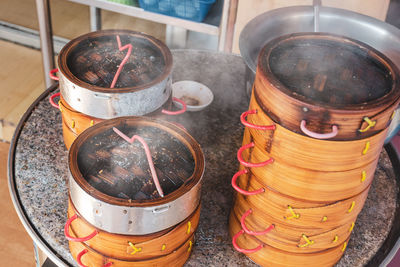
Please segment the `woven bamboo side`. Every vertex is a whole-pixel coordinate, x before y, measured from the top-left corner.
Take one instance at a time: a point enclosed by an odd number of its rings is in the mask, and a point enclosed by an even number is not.
[[[254,236],[251,236],[244,233],[237,237],[236,242],[240,248],[249,249],[253,249],[261,246],[259,251],[252,253],[244,253],[253,261],[261,266],[288,267],[300,267],[309,266],[307,267],[333,266],[341,257],[344,251],[348,241],[338,243],[338,246],[318,252],[308,253],[308,254],[288,252],[275,248],[263,243]],[[230,214],[229,233],[232,238],[242,229],[239,221],[233,213]]]
[[[169,254],[180,246],[196,231],[198,225],[200,214],[200,205],[188,218],[172,228],[152,234],[138,236],[114,234],[99,230],[94,227],[78,214],[78,218],[71,223],[70,232],[73,236],[78,237],[87,236],[97,229],[98,234],[94,237],[84,243],[104,256],[126,260],[140,260],[152,258]],[[68,212],[68,219],[77,213],[71,201],[69,201]]]
[[[81,257],[81,261],[84,266],[93,267],[100,267],[105,265],[111,262],[113,267],[147,267],[151,266],[153,267],[176,266],[183,266],[189,257],[194,243],[194,234],[192,234],[187,241],[171,253],[167,255],[153,258],[145,260],[133,260],[129,261],[113,258],[107,257],[94,250],[83,243],[77,242],[69,242],[70,251],[74,259],[77,260],[78,255],[82,252],[88,251],[83,255]]]

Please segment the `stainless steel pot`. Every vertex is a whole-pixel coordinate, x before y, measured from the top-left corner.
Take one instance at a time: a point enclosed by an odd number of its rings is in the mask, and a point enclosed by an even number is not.
[[[63,98],[73,109],[90,116],[103,119],[108,119],[122,116],[143,115],[153,112],[162,106],[170,97],[172,90],[171,83],[172,61],[172,54],[165,44],[151,36],[142,33],[125,30],[103,30],[83,35],[69,42],[61,51],[58,58],[58,62],[60,74],[60,88]],[[122,70],[120,77],[127,74],[126,81],[132,81],[128,86],[117,83],[114,89],[106,87],[107,82],[111,84],[111,80],[114,75],[127,50],[119,52],[116,38],[117,34],[121,39],[121,46],[132,44],[132,53]],[[83,78],[84,72],[89,74],[93,81]],[[97,48],[106,41],[108,45],[102,50]],[[97,49],[101,52],[89,54]],[[111,66],[109,70],[105,70],[107,64]],[[96,81],[102,82],[100,87]],[[84,69],[82,65],[89,65]],[[107,55],[108,52],[113,56]]]
[[[268,42],[280,36],[293,33],[314,31],[314,10],[313,6],[296,6],[277,9],[261,14],[249,22],[240,34],[239,42],[240,52],[247,66],[246,75],[246,92],[250,95],[255,76],[258,55],[262,47]],[[367,44],[374,48],[385,55],[394,62],[394,63],[400,69],[400,30],[395,27],[374,18],[354,12],[341,9],[326,7],[319,7],[319,31],[336,34],[352,38]],[[397,110],[396,115],[391,123],[387,139],[388,142],[400,128],[399,111]]]
[[[200,202],[201,184],[204,171],[204,157],[199,145],[187,132],[173,124],[164,121],[139,117],[120,117],[120,118],[104,121],[89,128],[77,137],[69,150],[69,168],[70,172],[69,181],[70,197],[78,213],[95,227],[111,233],[131,235],[143,235],[157,232],[173,226],[187,218],[198,206]],[[190,154],[193,159],[193,171],[181,185],[168,193],[163,197],[135,199],[115,196],[110,194],[93,185],[93,180],[88,179],[87,168],[82,168],[82,158],[87,158],[85,152],[90,147],[94,147],[94,154],[99,153],[97,149],[99,136],[116,140],[121,137],[108,135],[114,126],[124,132],[135,131],[141,127],[154,127],[172,136],[185,147],[186,155]],[[104,163],[97,158],[94,162],[101,164],[102,170],[98,173],[103,173],[103,168],[110,165],[120,156],[107,150],[110,160]],[[169,177],[181,175],[181,170],[176,168],[173,173],[169,172]],[[116,147],[120,152],[122,147],[112,145],[102,146],[110,149]],[[133,186],[137,175],[130,180],[128,186]],[[182,159],[177,150],[171,150],[178,158]],[[157,151],[151,151],[156,154],[166,147],[160,146]],[[160,165],[155,165],[160,173]],[[137,169],[135,163],[130,165]],[[104,138],[99,142],[104,144]],[[171,160],[166,163],[172,165]],[[95,168],[91,164],[90,169]],[[118,169],[120,165],[115,165]]]

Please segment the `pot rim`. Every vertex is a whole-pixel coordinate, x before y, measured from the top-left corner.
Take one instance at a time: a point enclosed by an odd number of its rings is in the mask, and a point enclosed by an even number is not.
[[[168,47],[161,41],[150,35],[140,32],[128,30],[101,30],[99,31],[91,32],[80,36],[72,40],[65,45],[60,52],[58,58],[59,73],[72,83],[78,86],[95,92],[104,93],[128,93],[140,91],[148,88],[160,83],[165,80],[171,75],[173,62],[172,54]],[[160,50],[165,62],[165,66],[161,74],[150,82],[140,85],[132,87],[108,88],[92,85],[77,78],[70,70],[67,63],[68,57],[73,49],[82,41],[92,38],[111,35],[113,36],[118,34],[121,35],[127,35],[145,39]]]

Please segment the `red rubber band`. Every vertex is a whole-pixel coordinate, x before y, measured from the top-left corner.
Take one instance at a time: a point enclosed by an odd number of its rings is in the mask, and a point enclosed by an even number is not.
[[[237,158],[240,163],[246,167],[262,167],[272,163],[274,160],[275,159],[271,158],[266,161],[258,163],[252,163],[244,161],[244,160],[242,157],[242,152],[246,149],[251,148],[255,146],[254,142],[252,142],[248,144],[243,146],[238,150],[237,154]]]
[[[54,107],[58,109],[59,109],[59,105],[54,102],[54,98],[59,97],[60,95],[60,93],[54,93],[56,94],[51,95],[49,99],[50,104]]]
[[[254,236],[267,234],[268,233],[273,229],[274,229],[274,225],[270,225],[266,230],[262,231],[257,231],[259,232],[249,230],[245,224],[245,220],[247,216],[251,213],[252,213],[252,209],[250,208],[249,210],[244,213],[240,221],[241,221],[241,225],[244,232],[250,235],[254,235]]]
[[[241,123],[245,126],[259,130],[275,130],[276,128],[276,126],[274,125],[268,125],[264,126],[260,125],[257,125],[250,123],[247,121],[246,120],[247,115],[253,114],[257,114],[257,110],[250,110],[242,113],[240,117]]]
[[[122,50],[128,49],[128,51],[124,58],[120,64],[115,75],[111,84],[110,88],[114,88],[115,85],[121,72],[123,67],[128,60],[131,54],[132,50],[132,44],[126,44],[125,46],[121,46],[121,43],[119,35],[116,36],[116,37],[118,45],[119,51],[124,51]]]
[[[236,182],[239,176],[243,175],[248,173],[247,169],[243,169],[245,170],[238,171],[232,178],[232,179],[231,183],[233,188],[240,193],[244,195],[254,195],[265,192],[265,189],[263,188],[257,189],[259,190],[251,191],[247,191],[242,189],[238,186]]]
[[[258,251],[263,248],[263,244],[261,244],[257,247],[253,249],[244,249],[239,247],[236,242],[237,238],[245,232],[242,228],[238,233],[234,235],[232,239],[232,243],[235,249],[240,252],[242,253],[251,254],[249,253],[254,253]]]
[[[75,214],[70,218],[68,219],[65,225],[64,230],[65,238],[66,236],[67,240],[75,242],[83,242],[87,241],[91,239],[98,234],[98,231],[96,230],[89,235],[81,238],[73,237],[69,234],[69,228],[72,222],[73,221],[78,218],[77,214]]]
[[[77,262],[80,267],[89,267],[85,265],[81,262],[81,257],[87,253],[88,253],[88,250],[87,249],[83,249],[77,256]]]
[[[155,185],[158,192],[161,197],[164,197],[164,194],[158,179],[157,175],[152,158],[150,150],[147,144],[143,138],[137,135],[135,135],[130,138],[120,131],[115,127],[113,127],[114,132],[118,134],[121,137],[128,142],[132,144],[135,140],[137,140],[143,145],[146,155],[149,165],[153,180]]]
[[[178,115],[183,113],[186,112],[187,108],[187,106],[185,102],[178,98],[174,97],[172,97],[172,100],[176,102],[178,102],[182,104],[182,109],[177,111],[171,111],[163,109],[161,112],[168,115]]]
[[[49,77],[54,80],[59,81],[59,77],[55,76],[54,74],[58,72],[59,70],[60,69],[56,68],[49,71]]]
[[[338,133],[338,128],[336,125],[332,125],[332,131],[331,133],[319,134],[321,133],[316,133],[307,129],[306,126],[306,121],[304,120],[302,120],[300,124],[300,129],[301,129],[303,133],[313,138],[320,139],[329,139],[335,137]]]

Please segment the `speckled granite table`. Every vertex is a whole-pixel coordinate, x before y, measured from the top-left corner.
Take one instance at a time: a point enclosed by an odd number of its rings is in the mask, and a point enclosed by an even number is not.
[[[186,113],[173,119],[184,125],[202,146],[206,159],[206,170],[203,183],[201,219],[193,252],[186,266],[257,266],[246,257],[233,249],[228,232],[228,215],[232,204],[233,190],[230,185],[232,176],[237,170],[236,152],[241,144],[243,129],[239,119],[240,114],[247,109],[248,101],[244,88],[245,65],[240,57],[234,55],[190,50],[173,50],[174,60],[173,80],[195,80],[203,83],[213,90],[215,97],[213,103],[203,111],[195,113]],[[76,265],[69,252],[67,242],[63,234],[63,227],[66,221],[67,201],[67,152],[63,144],[60,113],[47,102],[48,93],[57,88],[50,88],[33,104],[23,118],[18,128],[11,147],[9,166],[9,183],[14,204],[26,229],[36,243],[56,264],[61,266]],[[391,229],[397,215],[398,199],[398,187],[391,162],[386,152],[382,152],[374,181],[364,208],[359,216],[347,250],[337,266],[364,266],[373,258],[372,265],[378,264],[380,258],[374,257],[382,245],[389,236],[398,235]]]

